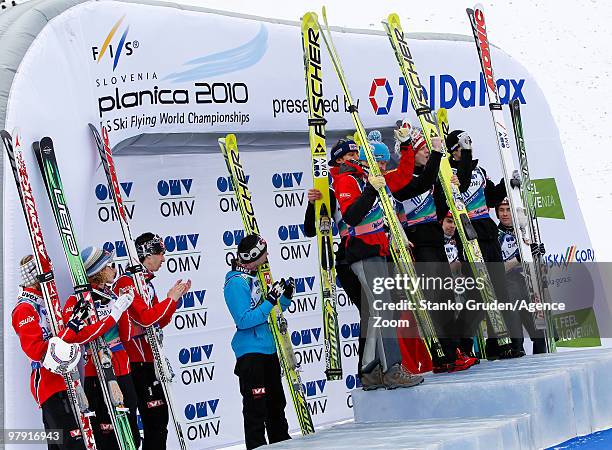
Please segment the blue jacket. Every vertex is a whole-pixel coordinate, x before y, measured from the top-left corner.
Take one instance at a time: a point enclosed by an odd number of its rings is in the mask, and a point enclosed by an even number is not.
[[[256,276],[232,270],[227,273],[225,278],[224,293],[225,301],[236,325],[237,329],[231,343],[236,359],[248,353],[272,354],[276,352],[275,342],[267,320],[273,305],[263,297],[259,281]],[[282,295],[279,302],[283,311],[291,304],[291,300]]]

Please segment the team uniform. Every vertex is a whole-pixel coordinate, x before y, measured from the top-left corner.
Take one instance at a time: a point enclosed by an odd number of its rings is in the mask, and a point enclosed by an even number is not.
[[[147,341],[145,328],[152,326],[163,328],[169,324],[177,307],[177,302],[170,298],[159,300],[152,282],[154,275],[151,271],[145,271],[146,286],[151,304],[150,308],[141,296],[136,296],[127,311],[127,319],[121,322],[121,330],[122,340],[130,362],[130,369],[136,392],[137,402],[142,421],[144,437],[143,442],[143,450],[165,449],[167,440],[169,416],[167,402],[161,384],[157,379],[155,371],[153,354],[150,346]],[[129,288],[136,289],[131,272],[127,271],[114,283],[113,290],[117,295],[122,289]]]
[[[523,274],[523,270],[520,261],[519,251],[513,227],[506,227],[500,223],[498,226],[498,238],[502,252],[502,257],[504,262],[509,262],[513,260],[518,260],[519,264],[515,266],[506,272],[506,277],[508,290],[510,301],[521,300],[529,300],[529,295]],[[522,309],[514,314],[510,322],[507,318],[508,326],[512,328],[511,334],[514,349],[522,350],[523,346],[522,327],[524,326],[528,333],[533,343],[533,354],[546,353],[546,344],[544,335],[544,331],[536,328],[533,314],[526,310]]]
[[[17,303],[12,312],[12,325],[19,338],[22,349],[30,361],[31,366],[30,387],[32,395],[38,406],[42,409],[43,421],[46,430],[57,429],[63,430],[63,444],[61,448],[70,450],[85,448],[76,419],[66,393],[66,385],[63,377],[43,367],[42,362],[48,348],[48,341],[53,336],[41,291],[33,287],[23,287],[19,294]],[[67,327],[60,337],[66,342],[78,344],[84,344],[100,336],[117,324],[111,316],[93,325],[80,324],[76,327]],[[49,450],[60,450],[59,446],[49,443]],[[71,320],[71,316],[67,315],[66,319]]]

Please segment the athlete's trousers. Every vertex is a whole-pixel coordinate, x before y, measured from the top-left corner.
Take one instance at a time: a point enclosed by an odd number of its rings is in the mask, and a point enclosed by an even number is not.
[[[94,430],[94,435],[98,449],[111,450],[119,449],[116,437],[100,385],[99,378],[94,376],[84,378],[84,389],[88,399],[91,410],[95,411],[95,416],[91,418],[92,426]],[[125,407],[129,409],[128,418],[134,442],[136,449],[140,446],[141,441],[136,418],[137,401],[133,382],[130,374],[126,375],[118,376],[117,381],[122,393]]]
[[[131,372],[137,397],[138,410],[140,414],[142,421],[144,437],[142,450],[165,450],[166,446],[168,431],[169,413],[166,399],[162,387],[155,374],[154,364],[149,362],[135,362],[130,364]]]
[[[62,391],[54,394],[50,397],[41,405],[43,422],[46,431],[55,431],[59,430],[62,434],[62,445],[50,443],[48,443],[48,450],[84,450],[85,446],[80,434],[80,430],[68,399],[66,391]]]
[[[267,444],[265,436],[266,432],[270,444],[286,440],[291,438],[288,432],[288,423],[286,419],[284,410],[286,405],[286,401],[281,380],[281,369],[277,354],[248,353],[238,358],[236,364],[234,372],[239,378],[240,391],[243,399],[243,411],[245,443],[247,449],[253,449]]]
[[[383,288],[380,294],[374,294],[374,280],[389,277],[388,265],[385,257],[370,257],[351,264],[351,268],[359,280],[362,288],[361,324],[368,323],[365,329],[365,342],[362,359],[361,372],[368,373],[380,364],[384,373],[395,364],[401,363],[402,359],[400,348],[397,339],[397,331],[395,326],[384,325],[386,321],[396,319],[393,310],[382,307],[392,302],[389,291]],[[364,331],[362,327],[362,336]]]

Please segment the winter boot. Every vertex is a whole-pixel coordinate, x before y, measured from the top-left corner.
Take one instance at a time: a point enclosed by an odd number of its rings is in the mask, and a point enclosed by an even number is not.
[[[456,359],[453,365],[453,372],[466,370],[474,365],[479,363],[478,358],[472,357],[467,355],[457,348],[456,351]]]
[[[379,388],[385,387],[383,380],[383,375],[382,370],[380,365],[377,365],[371,372],[361,374],[361,382],[363,390],[367,391],[370,390],[375,390]]]
[[[383,374],[383,382],[386,389],[390,389],[412,387],[422,383],[424,380],[423,376],[419,375],[414,375],[407,371],[401,363],[396,363]]]

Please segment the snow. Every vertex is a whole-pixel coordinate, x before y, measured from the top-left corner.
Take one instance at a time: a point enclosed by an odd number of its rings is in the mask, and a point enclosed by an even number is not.
[[[612,173],[612,150],[608,149],[612,114],[607,113],[607,106],[612,103],[612,85],[609,81],[612,57],[612,3],[604,0],[576,0],[569,2],[515,0],[506,2],[483,2],[490,40],[520,61],[534,76],[547,97],[554,118],[559,128],[567,162],[598,261],[612,261],[612,247],[607,245],[607,223],[612,220],[612,184],[608,180]],[[422,5],[399,0],[386,0],[383,5],[359,0],[347,0],[296,2],[272,0],[253,2],[238,0],[182,0],[178,3],[280,19],[297,20],[307,10],[319,11],[327,3],[330,25],[381,30],[380,20],[393,10],[399,14],[406,29],[412,32],[445,32],[472,36],[465,8],[474,6],[471,2],[458,2],[454,0],[440,0]]]

